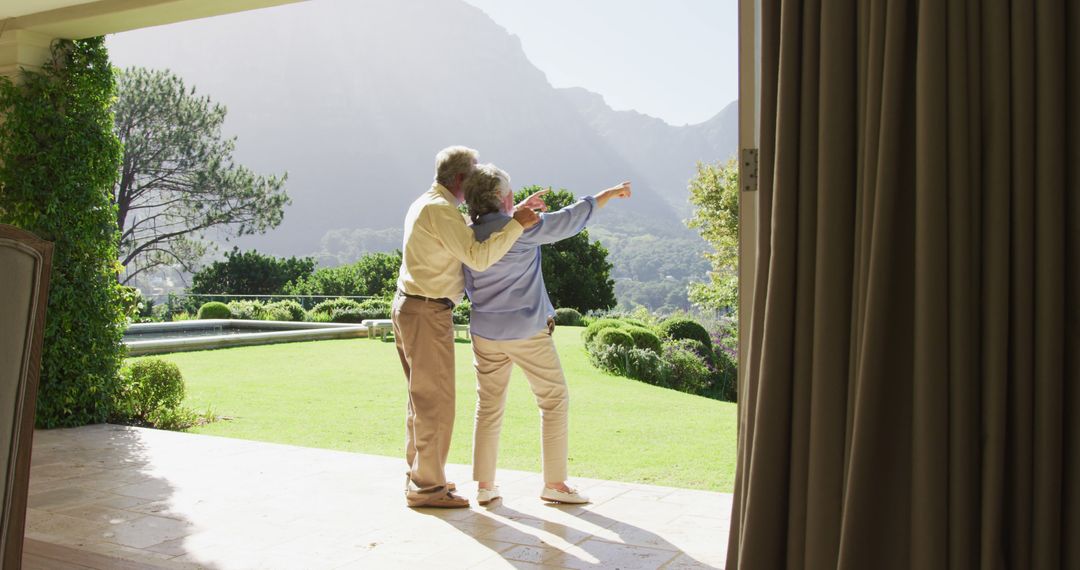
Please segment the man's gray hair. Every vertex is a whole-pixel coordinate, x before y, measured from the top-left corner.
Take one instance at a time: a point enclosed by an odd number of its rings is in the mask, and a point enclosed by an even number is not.
[[[463,192],[468,209],[470,218],[475,222],[482,216],[489,213],[502,211],[503,198],[512,192],[509,175],[504,171],[489,163],[477,166],[473,174],[466,180]]]
[[[478,151],[464,146],[452,146],[442,149],[436,156],[436,182],[447,188],[452,187],[458,174],[462,174],[467,179],[472,173],[478,158]]]

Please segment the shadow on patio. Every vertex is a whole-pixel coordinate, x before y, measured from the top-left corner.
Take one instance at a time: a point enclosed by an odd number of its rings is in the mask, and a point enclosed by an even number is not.
[[[401,496],[404,476],[401,459],[110,425],[35,432],[25,563],[27,568],[402,568],[721,568],[731,503],[731,495],[597,480],[575,479],[595,501],[582,507],[547,505],[536,497],[542,485],[539,474],[500,470],[499,477],[505,498],[491,506],[447,511],[407,509]],[[468,466],[451,465],[447,471],[468,498],[476,494]]]

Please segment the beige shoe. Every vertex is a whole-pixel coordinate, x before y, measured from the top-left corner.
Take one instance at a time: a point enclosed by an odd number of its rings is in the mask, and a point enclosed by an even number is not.
[[[581,494],[573,488],[569,488],[569,492],[565,492],[557,489],[553,489],[545,486],[540,496],[541,499],[545,501],[566,504],[584,504],[590,502],[588,497]]]
[[[411,478],[410,474],[406,471],[405,478],[405,489],[407,493],[411,489]],[[457,488],[455,483],[447,481],[446,485],[447,489],[451,492],[456,492]]]
[[[490,489],[486,489],[482,488],[478,490],[477,497],[477,501],[479,505],[487,505],[493,501],[501,498],[501,495],[498,486],[496,486]]]
[[[449,491],[444,492],[428,493],[408,493],[406,496],[408,508],[469,508],[469,500],[455,495]]]

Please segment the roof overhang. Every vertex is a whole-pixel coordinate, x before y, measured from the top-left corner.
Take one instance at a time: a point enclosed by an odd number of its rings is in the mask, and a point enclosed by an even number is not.
[[[303,0],[5,0],[0,7],[0,32],[22,30],[53,38],[78,39],[255,9],[292,3]]]

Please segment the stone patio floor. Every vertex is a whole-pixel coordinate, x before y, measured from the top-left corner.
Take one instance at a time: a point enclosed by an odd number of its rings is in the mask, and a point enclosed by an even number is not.
[[[489,506],[455,510],[409,509],[403,504],[404,464],[402,459],[111,425],[35,432],[24,562],[25,568],[281,568],[286,569],[377,568],[571,568],[636,569],[721,568],[725,554],[732,495],[591,479],[571,479],[595,501],[586,506],[552,506],[537,499],[543,481],[538,474],[506,470],[498,475],[504,499]],[[469,466],[450,465],[447,472],[464,496],[474,500],[476,489]]]

